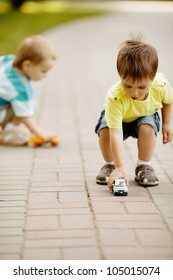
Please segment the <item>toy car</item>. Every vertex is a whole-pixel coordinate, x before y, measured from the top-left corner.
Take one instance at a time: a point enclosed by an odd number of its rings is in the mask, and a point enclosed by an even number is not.
[[[53,139],[51,142],[47,141],[46,141],[42,138],[35,136],[31,137],[28,142],[29,144],[34,146],[37,147],[47,144],[51,145],[52,146],[56,146],[59,142],[59,138],[58,140],[57,135],[56,137],[54,134]]]
[[[128,194],[128,188],[126,183],[124,179],[116,179],[113,184],[112,187],[112,189],[114,196],[127,196]]]

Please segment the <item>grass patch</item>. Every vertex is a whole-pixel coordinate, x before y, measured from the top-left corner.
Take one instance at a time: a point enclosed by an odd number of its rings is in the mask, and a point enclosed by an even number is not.
[[[70,21],[87,17],[92,16],[100,15],[104,13],[103,11],[98,11],[94,10],[94,11],[83,10],[77,11],[68,9],[67,11],[63,11],[59,13],[49,13],[27,14],[22,13],[19,11],[15,11],[5,14],[0,14],[0,39],[1,37],[0,44],[0,56],[5,54],[14,53],[16,52],[16,49],[19,44],[25,37],[36,34],[41,34],[49,29],[64,23]]]

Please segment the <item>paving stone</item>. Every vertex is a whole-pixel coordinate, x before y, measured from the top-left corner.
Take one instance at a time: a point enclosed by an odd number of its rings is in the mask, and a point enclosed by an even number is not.
[[[57,213],[57,209],[55,208],[50,209],[46,209],[42,208],[44,209],[28,209],[27,214],[29,216],[50,216],[48,215],[53,216],[51,215],[55,216]]]
[[[21,255],[19,254],[11,253],[7,253],[1,254],[0,252],[0,260],[11,260],[9,261],[14,260],[20,260],[21,259]]]
[[[31,181],[34,182],[48,182],[50,185],[51,181],[53,183],[57,181],[58,179],[59,181],[59,178],[58,173],[52,173],[44,174],[46,173],[42,174],[38,173],[36,176],[36,174],[32,176]]]
[[[88,247],[75,248],[75,250],[72,248],[64,248],[62,249],[63,259],[66,260],[99,260],[101,259],[101,255],[98,248],[96,247],[92,247],[88,246]]]
[[[6,207],[4,208],[9,207],[14,207],[14,211],[15,211],[15,207],[18,207],[16,208],[21,207],[25,207],[26,205],[26,201],[24,200],[19,201],[15,200],[13,201],[8,200],[4,201],[0,201],[0,208],[3,207],[1,208]]]
[[[57,198],[58,194],[56,192],[52,193],[40,192],[36,193],[32,193],[30,192],[28,200],[28,203],[34,204],[35,203],[39,204],[42,203],[54,203],[54,205],[57,201]]]
[[[106,229],[138,229],[166,229],[166,224],[156,221],[98,221],[97,224],[99,228]]]
[[[80,215],[61,215],[60,218],[60,222],[62,229],[93,229],[94,227],[94,225],[91,216],[82,214],[78,214]]]
[[[13,189],[9,190],[4,190],[2,187],[0,190],[0,196],[3,198],[2,196],[12,196],[23,195],[27,195],[28,192],[27,189],[22,189],[20,190],[16,189],[18,190],[15,189],[11,190]]]
[[[152,194],[150,195],[155,194],[164,194],[171,193],[172,195],[173,191],[173,187],[172,183],[167,180],[169,179],[165,180],[165,184],[162,184],[164,183],[158,185],[157,187],[153,188],[149,188],[149,192]]]
[[[137,240],[135,236],[135,232],[133,230],[125,228],[124,230],[111,228],[113,229],[101,229],[99,230],[101,243],[103,247],[106,246],[134,246],[138,244]]]
[[[59,193],[59,202],[74,202],[72,203],[79,202],[83,202],[81,201],[87,202],[87,196],[85,192],[85,190],[82,192],[72,192],[68,191],[70,192]]]
[[[1,210],[0,213],[0,221],[3,220],[24,220],[25,216],[25,214],[24,214],[22,210],[22,213],[8,213],[10,212],[6,213],[1,213]]]
[[[25,260],[61,260],[62,258],[61,254],[61,250],[56,248],[55,249],[51,249],[47,248],[47,249],[42,248],[32,249],[26,248],[28,249],[24,249],[24,251],[22,259]]]
[[[0,228],[4,228],[8,227],[7,228],[11,227],[11,228],[15,227],[13,228],[18,227],[23,227],[24,225],[24,221],[22,220],[1,220],[0,224]]]
[[[22,212],[22,214],[26,212],[26,208],[22,206],[23,207],[10,207],[6,206],[8,207],[0,207],[0,213],[3,214],[10,214],[8,215],[13,214],[17,213],[15,214],[19,213],[21,214]]]
[[[124,246],[118,247],[114,247],[110,246],[112,247],[104,247],[103,249],[105,258],[111,260],[135,260],[133,259],[140,260],[172,260],[173,254],[172,248],[162,247],[151,247],[150,245],[150,249],[147,247],[130,247]]]
[[[71,238],[83,238],[94,237],[95,235],[95,231],[94,233],[93,229],[59,229],[55,230],[47,230],[41,231],[43,230],[31,231],[26,231],[25,236],[26,239],[54,239],[58,238],[62,239]]]
[[[158,207],[159,209],[162,213],[164,217],[169,218],[173,218],[173,205],[171,204],[159,204]]]
[[[30,202],[32,203],[28,203],[28,209],[57,209],[57,203],[34,203]]]
[[[62,239],[58,238],[60,239],[52,239],[34,240],[29,240],[25,241],[25,248],[67,248],[71,247],[72,248],[85,247],[92,246],[96,246],[96,242],[95,239],[91,238],[74,238]]]
[[[173,231],[173,218],[168,218],[166,217],[165,219],[167,223],[169,228],[171,231],[172,233]]]
[[[20,181],[24,182],[22,181],[26,182],[30,179],[30,175],[29,174],[25,175],[23,175],[19,173],[18,175],[11,175],[7,174],[3,175],[0,176],[0,183],[3,182],[5,182],[7,178],[8,175],[8,182],[12,181],[10,182],[12,182],[16,180]]]
[[[26,222],[26,230],[50,230],[59,228],[58,221],[57,217],[55,216],[28,216]]]
[[[5,227],[1,227],[0,230],[0,236],[14,236],[18,235],[22,236],[23,232],[23,231],[22,227],[15,227],[17,228],[11,227],[7,228]]]
[[[1,184],[1,190],[4,191],[12,191],[16,190],[14,191],[20,190],[24,190],[24,191],[29,189],[30,186],[28,182],[26,184],[18,183],[13,182],[13,184],[9,183],[11,184]]]
[[[155,214],[153,213],[157,214],[158,212],[158,211],[155,205],[151,202],[134,202],[136,203],[130,202],[124,202],[124,203],[126,207],[128,212],[131,213],[148,213]]]
[[[150,230],[146,229],[148,230],[137,230],[135,231],[138,236],[138,238],[142,246],[151,246],[162,247],[160,246],[167,247],[172,247],[173,249],[173,242],[172,235],[169,230],[160,230],[156,229],[152,230],[151,228]]]
[[[4,196],[0,195],[0,200],[1,202],[6,201],[4,202],[9,201],[22,201],[22,202],[27,200],[27,194],[25,195],[7,195],[9,196],[2,195]]]
[[[0,235],[0,245],[8,245],[12,244],[12,245],[16,244],[20,244],[20,246],[23,242],[23,240],[22,236],[3,236],[1,237]]]
[[[0,248],[0,255],[7,254],[19,254],[17,253],[21,251],[21,245],[19,244],[13,245],[15,244],[10,244],[10,247],[8,244],[4,244],[2,245],[1,243]]]
[[[60,181],[62,182],[56,181],[58,182],[36,182],[38,183],[33,182],[32,185],[32,190],[33,192],[35,188],[54,187],[78,187],[82,188],[80,187],[84,186],[84,182],[83,181],[81,182],[76,181],[72,182],[68,181],[70,182],[64,181],[65,182]]]
[[[80,192],[81,190],[81,185],[77,186],[73,187],[75,186],[65,186],[61,185],[63,186],[48,186],[40,187],[42,186],[38,187],[33,187],[30,193],[38,193],[43,192],[41,193],[52,192],[58,192],[56,193],[63,192],[70,192],[68,191],[73,190],[73,192]]]
[[[162,222],[162,217],[158,214],[137,214],[139,213],[133,214],[124,214],[118,213],[118,214],[113,213],[109,213],[107,214],[96,214],[95,216],[97,221],[119,221],[123,222],[124,221],[144,221],[153,222],[155,221],[163,223]]]
[[[20,175],[18,178],[19,179],[13,180],[8,180],[7,176],[6,179],[1,180],[0,183],[0,184],[6,186],[4,185],[10,186],[8,185],[13,186],[19,185],[22,186],[20,185],[25,186],[23,185],[27,186],[29,185],[28,180],[29,179],[20,179]]]
[[[60,172],[59,176],[59,180],[62,181],[71,181],[69,182],[74,181],[83,181],[83,176],[82,172],[77,173],[71,172],[70,173],[64,172],[65,173]]]
[[[69,202],[65,203],[67,202],[63,203],[58,203],[57,206],[58,211],[60,209],[62,209],[67,208],[65,209],[71,208],[75,208],[73,209],[78,208],[88,208],[88,201],[84,201],[82,202],[71,202],[67,203]]]
[[[165,194],[161,193],[163,194],[153,194],[152,196],[154,200],[155,204],[159,205],[163,204],[167,204],[165,205],[170,204],[168,205],[172,204],[173,206],[173,193]]]
[[[109,214],[115,213],[113,214],[122,213],[126,213],[126,209],[125,209],[124,205],[119,202],[114,202],[110,201],[112,202],[96,202],[92,203],[92,206],[95,213],[101,213],[105,214],[106,212],[106,214],[111,213]]]

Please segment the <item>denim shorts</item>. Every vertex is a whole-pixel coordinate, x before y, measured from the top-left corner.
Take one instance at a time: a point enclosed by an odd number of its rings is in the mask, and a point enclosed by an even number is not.
[[[123,140],[127,139],[129,137],[138,138],[138,130],[140,125],[143,124],[148,124],[152,126],[154,130],[156,136],[160,129],[160,118],[158,112],[157,112],[152,115],[141,117],[132,122],[127,123],[123,122],[122,124],[123,134]],[[99,137],[101,129],[108,127],[106,122],[105,115],[105,110],[103,110],[102,112],[101,110],[100,118],[99,116],[98,122],[95,128],[95,132]]]

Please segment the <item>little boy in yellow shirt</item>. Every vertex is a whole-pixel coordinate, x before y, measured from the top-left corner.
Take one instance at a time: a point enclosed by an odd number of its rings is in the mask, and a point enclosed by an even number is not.
[[[162,73],[157,73],[158,65],[158,57],[156,49],[152,46],[141,41],[140,38],[124,41],[117,57],[117,70],[121,80],[116,84],[112,86],[108,92],[105,102],[105,108],[101,113],[100,117],[96,126],[95,131],[98,135],[101,152],[106,163],[101,169],[96,179],[97,184],[107,184],[111,190],[114,181],[119,178],[124,178],[129,185],[129,179],[127,174],[123,157],[123,141],[129,137],[137,138],[138,154],[138,159],[135,171],[135,179],[144,187],[159,185],[159,180],[155,173],[154,169],[151,165],[151,160],[155,149],[157,133],[160,131],[160,118],[158,112],[161,108],[162,122],[163,145],[173,140],[173,132],[171,128],[171,114],[173,98],[173,90],[166,78]]]

